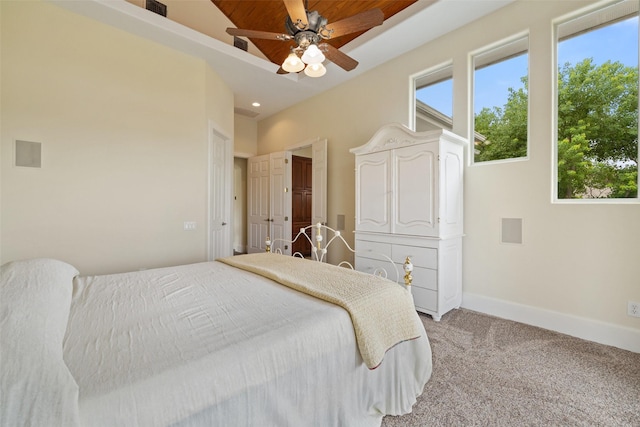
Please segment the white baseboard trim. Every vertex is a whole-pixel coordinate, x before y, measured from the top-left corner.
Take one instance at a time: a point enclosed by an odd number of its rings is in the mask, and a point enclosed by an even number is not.
[[[462,307],[467,309],[502,318],[554,331],[587,340],[616,347],[634,352],[640,353],[640,330],[558,312],[470,293],[463,293]]]

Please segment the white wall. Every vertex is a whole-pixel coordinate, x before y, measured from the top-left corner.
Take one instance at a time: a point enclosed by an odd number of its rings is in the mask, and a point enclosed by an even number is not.
[[[36,2],[0,2],[2,38],[1,113],[2,187],[1,262],[30,257],[52,257],[72,263],[83,274],[99,274],[206,260],[207,138],[209,120],[215,122],[223,133],[233,136],[233,94],[221,79],[203,61],[75,14],[48,3]],[[42,142],[42,169],[13,167],[13,147],[15,139]],[[183,221],[197,221],[196,231],[183,231]]]
[[[606,342],[606,335],[617,335],[614,344],[640,351],[640,319],[627,316],[627,300],[640,301],[640,204],[571,205],[551,203],[552,148],[553,144],[551,108],[553,101],[552,20],[591,2],[520,1],[387,63],[334,89],[260,122],[258,126],[259,153],[277,151],[292,141],[319,136],[329,138],[329,225],[335,225],[336,214],[346,214],[346,237],[354,226],[354,158],[347,150],[365,143],[381,125],[391,122],[409,123],[409,76],[449,60],[454,62],[454,131],[467,137],[470,131],[467,119],[472,111],[468,104],[469,52],[523,31],[530,31],[530,152],[528,161],[467,167],[465,179],[465,228],[463,278],[464,305],[580,336]],[[524,242],[521,246],[500,244],[500,222],[503,217],[523,218]],[[315,112],[312,116],[297,114],[298,109]],[[600,329],[599,337],[590,337],[591,330]]]

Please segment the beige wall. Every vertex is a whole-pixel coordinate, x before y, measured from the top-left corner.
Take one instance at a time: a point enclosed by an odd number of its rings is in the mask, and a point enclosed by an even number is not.
[[[235,114],[234,129],[234,155],[236,156],[234,160],[234,199],[233,246],[235,251],[242,252],[246,252],[247,240],[247,158],[257,155],[257,120],[239,114]]]
[[[234,150],[235,156],[245,158],[257,155],[258,148],[257,145],[257,121],[242,115],[236,114],[234,124]]]
[[[48,3],[34,2],[0,2],[2,14],[2,127],[1,132],[2,166],[2,219],[1,232],[2,262],[29,257],[52,257],[72,263],[84,274],[98,274],[206,260],[207,145],[209,120],[229,137],[233,137],[233,93],[203,61],[69,12]],[[15,139],[42,142],[42,169],[13,167],[13,147]],[[183,221],[196,221],[197,230],[183,231]]]
[[[408,123],[409,76],[451,59],[454,63],[454,131],[468,137],[468,56],[469,52],[521,32],[530,30],[530,102],[530,157],[527,161],[467,167],[465,179],[465,228],[463,278],[464,304],[486,305],[525,312],[531,309],[541,317],[562,313],[561,320],[565,322],[573,318],[588,319],[587,325],[616,325],[617,331],[637,337],[640,330],[640,319],[626,316],[627,300],[640,301],[640,204],[573,205],[551,204],[552,100],[552,19],[586,4],[578,2],[523,1],[519,2],[404,55],[332,90],[262,121],[258,125],[259,154],[280,150],[293,141],[320,136],[329,140],[329,225],[335,226],[337,214],[346,214],[346,236],[351,239],[354,226],[354,158],[347,150],[365,143],[381,125],[392,122]],[[523,218],[524,245],[500,244],[500,222],[503,217]],[[297,108],[314,111],[314,115],[296,114]]]

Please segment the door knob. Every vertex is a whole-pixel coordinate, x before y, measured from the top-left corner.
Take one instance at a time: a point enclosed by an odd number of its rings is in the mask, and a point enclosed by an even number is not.
[[[222,222],[222,226],[224,226],[228,224],[226,222]]]

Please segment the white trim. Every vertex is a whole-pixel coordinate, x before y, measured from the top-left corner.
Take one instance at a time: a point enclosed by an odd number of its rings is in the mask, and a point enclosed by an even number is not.
[[[234,151],[233,156],[235,158],[239,158],[248,159],[248,158],[256,156],[256,154],[255,153],[251,153],[241,152]]]
[[[640,195],[633,198],[597,198],[567,199],[558,197],[558,87],[558,46],[563,36],[578,35],[581,31],[590,32],[596,26],[603,24],[610,25],[617,19],[629,12],[638,13],[638,0],[604,0],[556,18],[552,20],[552,77],[551,134],[551,194],[551,204],[566,205],[602,205],[640,204]],[[574,29],[561,35],[561,26],[572,21],[581,22]],[[640,159],[640,143],[638,147],[638,156],[636,160]],[[585,25],[585,20],[589,21],[589,25]],[[640,175],[637,183],[640,184]],[[640,96],[638,102],[640,103]]]
[[[435,73],[446,71],[447,67],[451,69],[451,78],[453,81],[453,58],[438,64],[421,71],[414,73],[409,76],[409,118],[407,127],[415,132],[416,130],[416,110],[417,106],[416,97],[417,86],[416,83],[419,79]]]
[[[554,331],[597,343],[616,347],[633,352],[640,353],[640,329],[636,329],[554,311],[470,293],[464,291],[462,301],[462,307],[467,309],[510,320]]]
[[[530,160],[531,154],[531,95],[532,91],[530,78],[531,64],[530,46],[531,40],[530,30],[527,29],[472,51],[468,53],[467,58],[468,88],[468,109],[471,113],[468,118],[469,122],[469,128],[467,132],[467,137],[469,141],[467,166],[472,166],[486,164],[493,164],[517,161],[526,161]],[[476,162],[474,149],[475,145],[475,75],[477,70],[476,65],[476,59],[481,56],[491,51],[496,51],[500,52],[506,46],[511,45],[516,42],[520,42],[524,43],[526,39],[527,71],[528,86],[527,93],[527,136],[526,155],[523,157],[502,159]],[[500,61],[505,60],[509,60],[509,54]]]
[[[311,138],[291,145],[285,148],[285,151],[294,151],[298,149],[307,148],[305,147],[310,147],[316,142],[320,141],[321,139],[320,137],[314,137],[316,138]],[[322,138],[322,139],[326,139],[327,138]]]

